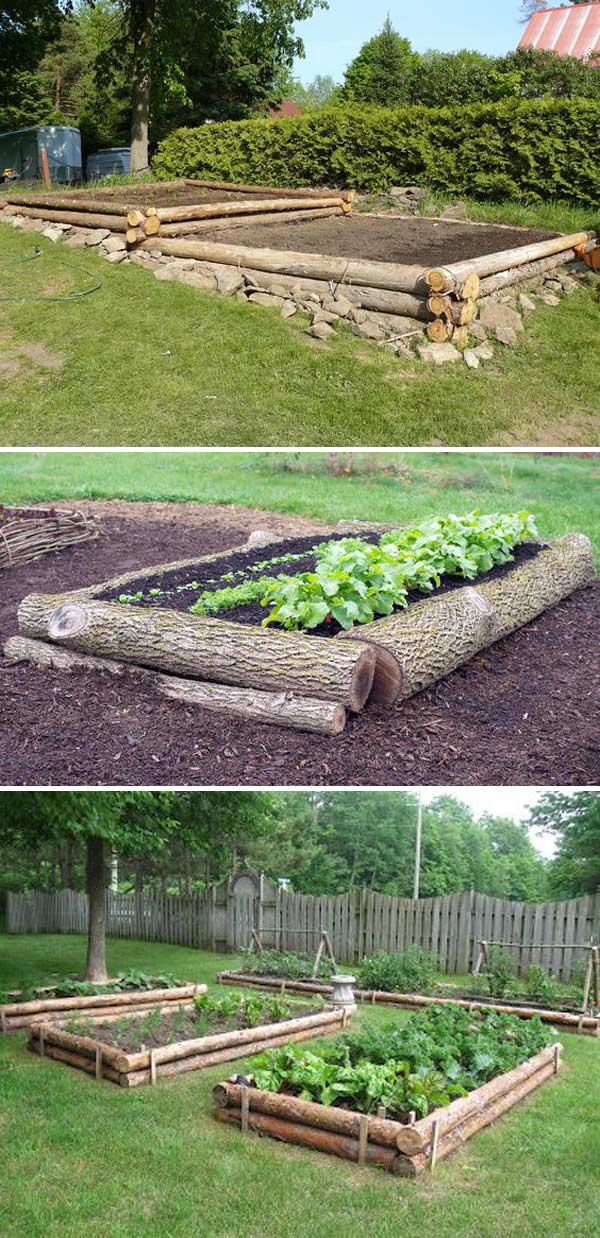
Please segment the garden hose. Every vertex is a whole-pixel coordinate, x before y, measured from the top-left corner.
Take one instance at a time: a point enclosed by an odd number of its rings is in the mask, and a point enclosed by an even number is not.
[[[61,302],[75,300],[87,296],[101,288],[103,281],[88,269],[83,268],[83,273],[88,276],[93,282],[90,286],[67,293],[54,295],[48,294],[36,294],[20,296],[6,296],[0,295],[0,303],[34,301],[52,301]],[[0,263],[0,271],[5,267],[28,263],[43,256],[43,250],[37,245],[33,247],[33,253],[23,258],[10,259]],[[58,265],[75,270],[79,270],[72,264],[59,260]]]

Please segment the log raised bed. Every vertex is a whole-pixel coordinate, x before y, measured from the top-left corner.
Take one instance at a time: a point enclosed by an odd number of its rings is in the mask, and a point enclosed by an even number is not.
[[[490,1011],[501,1014],[511,1014],[524,1019],[539,1018],[542,1022],[558,1026],[563,1030],[600,1037],[600,1014],[548,1009],[541,1007],[476,998],[426,995],[355,988],[355,999],[360,1002],[395,1005],[408,1009],[447,1004],[469,1010]],[[317,981],[301,981],[278,977],[224,970],[218,974],[218,983],[225,985],[282,993],[331,995],[333,986]]]
[[[443,1108],[435,1110],[427,1117],[409,1124],[303,1100],[290,1096],[224,1081],[213,1089],[217,1120],[291,1143],[324,1152],[364,1165],[377,1165],[402,1177],[415,1178],[442,1160],[556,1074],[561,1064],[561,1046],[557,1044],[545,1049],[514,1069],[494,1079]]]
[[[349,711],[358,712],[370,700],[389,706],[424,689],[469,660],[476,653],[517,629],[596,577],[590,541],[582,534],[570,534],[544,546],[534,545],[530,555],[501,573],[414,601],[405,609],[324,640],[307,633],[280,630],[177,610],[164,602],[148,608],[116,601],[119,591],[135,583],[190,569],[189,574],[234,557],[250,565],[288,545],[266,535],[252,536],[246,545],[215,554],[134,571],[86,588],[55,595],[28,594],[18,610],[19,633],[4,645],[9,661],[30,660],[40,666],[66,670],[97,669],[121,674],[127,669],[150,680],[158,694],[240,717],[328,734],[342,732]]]
[[[80,1069],[100,1079],[105,1078],[124,1087],[130,1088],[210,1067],[219,1063],[252,1056],[269,1049],[293,1042],[299,1042],[336,1033],[346,1027],[353,1010],[344,1007],[325,1008],[317,1013],[302,1015],[278,1022],[190,1039],[131,1054],[96,1039],[91,1035],[77,1035],[51,1023],[35,1023],[29,1029],[29,1049],[38,1054]]]
[[[116,1014],[145,1013],[162,1006],[170,1008],[191,1002],[195,995],[206,992],[207,986],[202,984],[189,984],[168,988],[127,991],[81,996],[36,998],[32,1000],[16,1001],[0,1005],[0,1031],[6,1033],[22,1030],[38,1024],[48,1024],[75,1015],[101,1019]]]

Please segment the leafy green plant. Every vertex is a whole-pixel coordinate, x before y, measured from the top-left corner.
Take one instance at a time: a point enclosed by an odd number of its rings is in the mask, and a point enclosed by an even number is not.
[[[314,960],[309,957],[291,952],[264,949],[258,952],[246,951],[246,965],[250,971],[258,975],[273,976],[297,980],[311,979],[314,964]],[[332,973],[332,965],[329,958],[321,958],[319,965],[317,976],[319,980],[328,980]]]
[[[436,970],[436,959],[429,951],[413,946],[401,952],[395,953],[377,952],[363,959],[357,974],[358,983],[361,988],[388,991],[427,993],[433,988]]]
[[[558,998],[560,987],[552,976],[541,966],[531,963],[528,968],[525,983],[525,991],[530,1000],[551,1006]]]
[[[484,973],[490,996],[499,999],[509,996],[515,987],[516,975],[516,970],[514,962],[508,952],[499,947],[492,947],[488,949],[486,966]]]

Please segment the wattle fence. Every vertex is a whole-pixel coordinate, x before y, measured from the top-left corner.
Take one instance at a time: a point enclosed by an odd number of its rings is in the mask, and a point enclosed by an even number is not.
[[[262,876],[243,869],[222,884],[189,896],[147,893],[107,894],[107,925],[110,936],[155,941],[232,953],[249,946],[253,929],[264,945],[314,954],[323,928],[329,932],[337,960],[351,964],[379,949],[396,952],[414,944],[434,952],[443,971],[454,974],[470,971],[478,956],[480,940],[521,943],[524,949],[514,953],[523,973],[531,962],[541,963],[559,978],[567,981],[582,962],[583,952],[563,947],[600,942],[600,894],[563,901],[534,903],[506,900],[472,892],[414,900],[356,889],[340,895],[318,897],[285,891]],[[88,916],[87,895],[69,890],[8,895],[6,924],[8,933],[86,933]]]

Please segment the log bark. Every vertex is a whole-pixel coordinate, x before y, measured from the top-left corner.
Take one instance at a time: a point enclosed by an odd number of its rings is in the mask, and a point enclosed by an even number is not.
[[[574,260],[576,256],[574,249],[570,249],[552,256],[502,271],[496,274],[482,279],[480,285],[480,299],[484,299],[494,293],[503,289],[540,276]]]
[[[223,971],[218,974],[218,982],[227,985],[237,985],[243,987],[254,987],[270,991],[285,992],[316,993],[326,995],[331,994],[333,990],[331,985],[322,984],[310,981],[298,981],[281,978],[248,974],[231,971]]]
[[[292,197],[284,198],[261,199],[245,202],[241,201],[161,207],[157,208],[157,216],[161,223],[174,223],[228,216],[249,215],[266,212],[270,213],[283,212],[294,209],[297,211],[302,210],[298,199]],[[307,200],[306,210],[310,209],[311,204],[324,208],[333,207],[341,208],[342,198],[334,195]]]
[[[95,1058],[86,1057],[80,1053],[65,1049],[56,1045],[44,1046],[43,1056],[81,1070],[91,1075],[96,1075],[96,1065]],[[112,1066],[108,1062],[102,1062],[102,1077],[118,1084],[122,1083],[123,1076]],[[41,1046],[39,1041],[30,1041],[27,1049],[41,1056]]]
[[[251,1129],[282,1141],[333,1155],[357,1163],[359,1159],[359,1140],[321,1129],[289,1121],[262,1113],[258,1113],[251,1109],[248,1118],[248,1124]],[[393,1169],[397,1156],[395,1150],[371,1143],[367,1143],[364,1160],[366,1165],[377,1165],[389,1170]],[[241,1111],[226,1109],[216,1109],[215,1116],[218,1121],[241,1126]]]
[[[288,692],[274,693],[219,684],[194,682],[107,658],[81,654],[42,641],[16,636],[8,640],[3,649],[8,662],[30,661],[43,669],[56,669],[70,672],[82,669],[103,671],[122,676],[126,671],[143,676],[150,681],[160,695],[215,712],[275,725],[324,734],[339,734],[345,729],[346,713],[343,705],[296,695]],[[385,678],[385,670],[380,673],[379,678]]]
[[[42,210],[48,208],[53,211],[80,212],[125,217],[128,211],[134,208],[126,204],[116,203],[99,198],[82,198],[53,194],[45,196],[37,194],[19,194],[19,195],[3,197],[2,201],[8,206],[38,208]]]
[[[136,6],[131,6],[130,17],[130,35],[133,47],[131,107],[130,171],[136,175],[147,170],[149,163],[149,119],[152,88],[151,69],[157,7],[157,0],[137,0]]]
[[[62,604],[62,598],[30,594],[19,607],[19,624],[23,635],[50,640],[80,652],[97,654],[151,667],[245,687],[297,693],[339,703],[357,712],[363,707],[371,691],[375,668],[375,653],[370,645],[356,643],[356,649],[350,653],[349,646],[289,632],[270,632],[260,627],[246,627],[211,618],[90,600]]]
[[[207,986],[192,984],[169,989],[143,990],[61,998],[51,998],[5,1004],[1,1007],[7,1017],[50,1012],[65,1013],[72,1011],[87,1011],[97,1005],[114,1008],[138,1007],[145,1004],[167,1003],[171,1002],[175,1004],[207,991]]]
[[[215,262],[251,270],[258,270],[291,275],[298,279],[305,277],[371,287],[429,295],[422,267],[370,261],[363,259],[350,259],[293,251],[231,245],[206,241],[164,240],[160,237],[148,241],[144,247],[150,252],[157,250],[166,255]]]
[[[110,1006],[96,1006],[85,1010],[82,1017],[108,1024],[120,1021],[124,1017],[142,1017],[159,1009],[162,1014],[169,1014],[175,1007],[179,1010],[194,1011],[193,1003],[182,1000],[175,1003],[160,1006],[155,1003],[144,1004],[127,1009],[124,1014],[122,1008],[118,1013],[114,1013],[115,1008]],[[66,1026],[77,1012],[65,1012],[61,1015],[47,1011],[36,1015],[10,1017],[7,1021],[6,1032],[30,1027],[43,1022],[50,1022],[56,1027],[61,1028]]]
[[[304,1100],[285,1094],[269,1092],[254,1088],[250,1092],[251,1111],[265,1114],[358,1139],[360,1117],[359,1113]],[[368,1138],[371,1142],[397,1150],[399,1133],[403,1128],[402,1124],[396,1121],[368,1116]],[[213,1098],[217,1108],[241,1110],[242,1087],[232,1082],[222,1082],[213,1087]]]
[[[128,227],[125,215],[84,213],[77,210],[52,210],[48,208],[24,207],[19,210],[19,214],[29,218],[39,218],[51,223],[56,222],[89,229],[105,228],[115,232],[126,233]]]
[[[593,553],[590,541],[585,535],[574,533],[557,539],[545,548],[533,559],[524,562],[503,576],[474,586],[477,594],[493,608],[496,616],[494,640],[499,640],[535,618],[546,609],[555,605],[575,590],[592,583],[596,576]]]
[[[211,234],[218,231],[226,231],[251,225],[275,223],[275,221],[287,223],[301,219],[304,223],[308,220],[344,215],[342,206],[333,207],[308,209],[286,211],[283,218],[271,212],[253,214],[250,222],[246,215],[238,215],[196,220],[188,223],[162,224],[159,229],[161,237],[169,238],[206,233]],[[147,226],[144,230],[149,234]]]
[[[473,274],[480,280],[514,267],[567,251],[588,242],[592,234],[588,232],[579,232],[544,240],[540,242],[521,246],[448,265],[442,268],[433,268],[427,271],[425,278],[428,285],[433,292],[452,292],[464,287],[465,281]]]
[[[53,1023],[39,1023],[32,1026],[29,1033],[31,1043],[39,1043],[42,1039],[45,1045],[53,1045],[79,1054],[87,1058],[95,1058],[97,1049],[101,1046],[103,1059],[119,1071],[127,1068],[126,1057],[120,1049],[96,1040],[90,1037],[73,1033],[61,1028],[56,1027]]]
[[[277,197],[306,198],[313,199],[331,195],[331,191],[311,188],[301,188],[293,189],[225,182],[186,178],[185,183],[188,187],[193,187],[230,192],[241,192],[245,194],[251,194],[268,195],[273,198]],[[352,202],[355,196],[354,191],[336,191],[335,195],[348,202]]]

